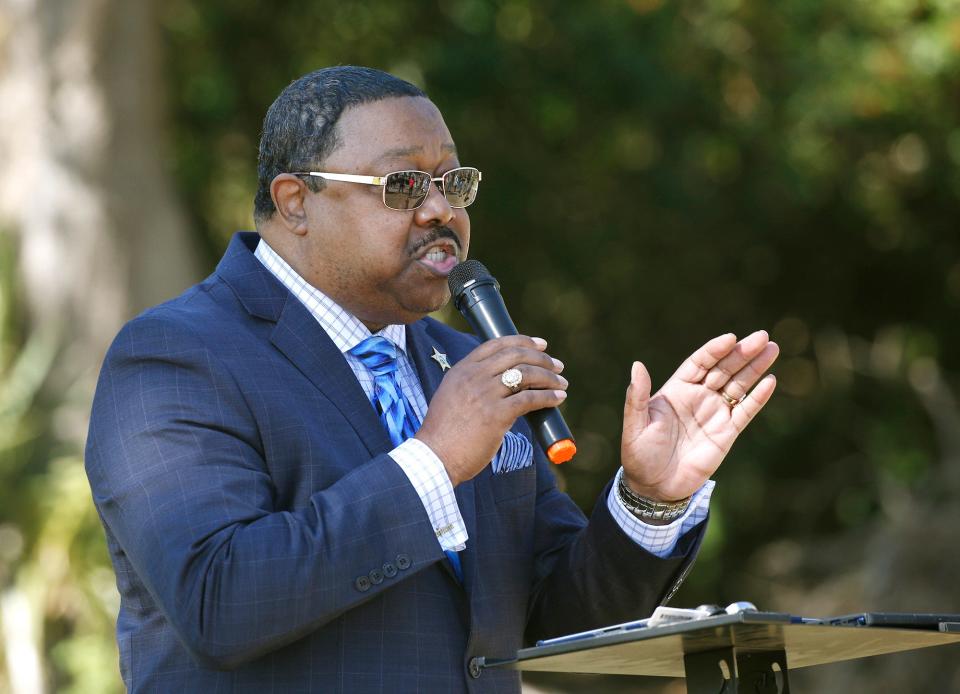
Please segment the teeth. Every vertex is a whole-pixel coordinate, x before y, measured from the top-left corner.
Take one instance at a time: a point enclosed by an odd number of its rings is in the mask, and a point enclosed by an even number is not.
[[[441,262],[447,257],[447,253],[441,249],[434,249],[425,254],[425,259],[436,262]]]

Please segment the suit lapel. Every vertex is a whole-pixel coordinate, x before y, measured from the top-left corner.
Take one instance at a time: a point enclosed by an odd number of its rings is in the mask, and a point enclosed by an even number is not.
[[[254,252],[260,240],[258,233],[239,232],[233,238],[216,272],[232,290],[240,302],[251,315],[275,323],[270,339],[274,346],[311,382],[323,393],[353,427],[372,456],[389,451],[392,447],[387,433],[353,373],[340,351],[306,308],[255,257]]]
[[[419,376],[428,405],[442,380],[443,374],[441,367],[431,356],[434,352],[434,346],[441,353],[446,353],[452,366],[459,358],[432,334],[426,321],[419,321],[407,326],[408,353],[411,357]],[[464,587],[469,593],[475,583],[477,564],[476,556],[477,538],[477,522],[474,480],[469,480],[458,485],[455,490],[455,496],[468,533],[467,547],[460,554],[464,578]]]
[[[376,455],[389,451],[392,447],[388,434],[342,354],[326,333],[309,312],[299,301],[292,299],[287,301],[271,336],[271,341],[339,410],[355,430],[371,454]]]

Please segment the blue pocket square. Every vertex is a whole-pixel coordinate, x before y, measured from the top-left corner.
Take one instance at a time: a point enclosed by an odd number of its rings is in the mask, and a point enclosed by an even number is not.
[[[529,440],[523,435],[508,431],[505,436],[501,446],[492,461],[493,474],[502,474],[521,469],[531,465],[533,461],[533,448]]]

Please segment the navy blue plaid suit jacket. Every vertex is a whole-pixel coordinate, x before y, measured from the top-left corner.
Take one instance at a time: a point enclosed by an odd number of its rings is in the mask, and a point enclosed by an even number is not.
[[[550,466],[538,449],[534,466],[496,476],[488,468],[455,491],[470,537],[462,557],[464,584],[454,579],[420,500],[401,469],[389,458],[390,440],[343,357],[309,313],[252,255],[258,236],[238,233],[213,275],[178,298],[144,313],[124,327],[107,354],[93,406],[86,464],[96,506],[102,518],[122,600],[117,629],[123,679],[133,692],[390,692],[519,691],[517,674],[489,669],[472,678],[468,662],[475,656],[510,657],[524,642],[646,615],[681,581],[702,535],[702,526],[684,536],[673,557],[661,560],[639,548],[621,532],[601,500],[589,523],[569,498],[556,489]],[[429,356],[435,346],[455,363],[476,346],[477,340],[427,318],[408,327],[408,344],[428,401],[443,375]],[[531,437],[527,424],[519,419],[513,430]]]

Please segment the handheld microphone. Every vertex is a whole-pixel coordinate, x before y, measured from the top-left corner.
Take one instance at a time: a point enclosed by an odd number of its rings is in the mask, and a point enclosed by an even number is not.
[[[499,290],[499,285],[483,264],[475,260],[468,260],[455,266],[448,275],[448,282],[455,305],[477,335],[484,341],[504,336],[519,334],[509,315]],[[526,418],[548,458],[556,465],[570,460],[576,452],[576,447],[570,430],[557,408],[548,408],[528,413]]]

